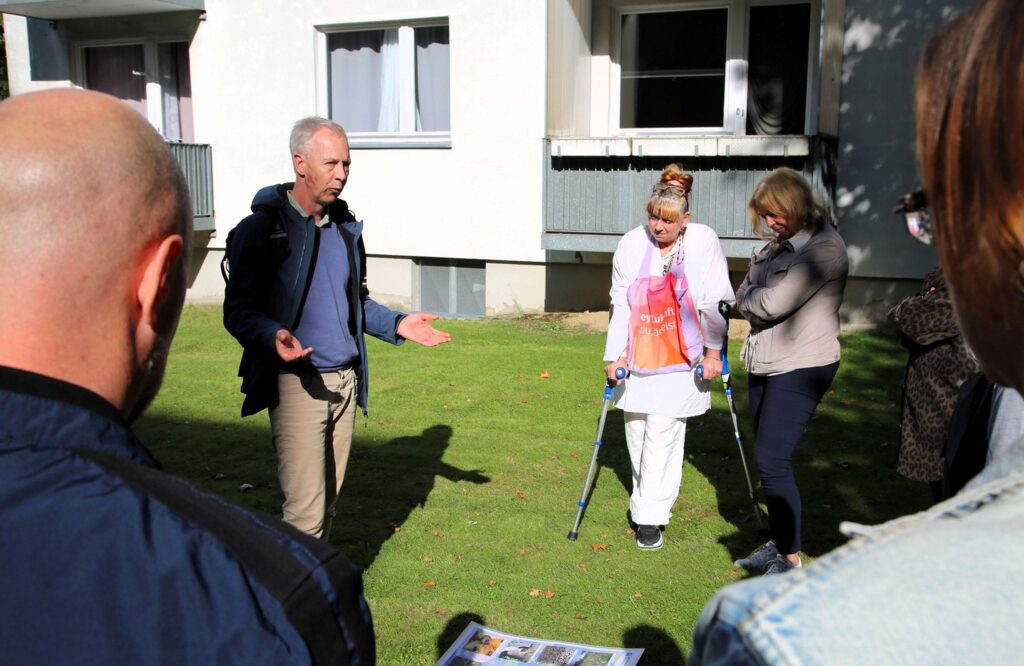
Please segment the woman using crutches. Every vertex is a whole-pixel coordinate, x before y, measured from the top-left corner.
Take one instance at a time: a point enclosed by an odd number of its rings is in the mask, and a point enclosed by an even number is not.
[[[668,524],[679,490],[683,461],[686,419],[706,412],[710,406],[709,380],[721,374],[719,349],[728,324],[718,311],[719,301],[734,302],[725,259],[716,233],[705,225],[690,222],[689,195],[693,177],[674,164],[666,168],[647,202],[648,223],[627,232],[620,241],[614,256],[611,295],[612,309],[604,356],[607,379],[618,384],[612,397],[617,407],[624,411],[626,440],[632,466],[631,520],[636,526],[636,546],[647,551],[663,547],[662,527]],[[698,379],[693,371],[702,362],[705,382]],[[616,379],[617,369],[630,372],[626,379]]]
[[[791,463],[793,453],[820,400],[831,385],[839,364],[839,311],[848,272],[848,263],[844,241],[827,222],[827,213],[804,178],[791,168],[778,168],[759,182],[747,206],[756,234],[771,241],[753,256],[748,273],[737,292],[736,309],[752,326],[742,352],[748,372],[750,411],[755,430],[755,456],[766,498],[772,539],[735,564],[770,575],[801,566],[801,501]]]

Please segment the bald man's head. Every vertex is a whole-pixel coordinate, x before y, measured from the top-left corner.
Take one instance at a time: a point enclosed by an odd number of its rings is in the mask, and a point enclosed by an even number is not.
[[[16,96],[0,104],[0,231],[4,238],[0,253],[28,253],[61,248],[78,256],[84,243],[96,251],[107,251],[107,260],[116,260],[160,234],[171,232],[191,237],[187,189],[181,172],[163,140],[141,116],[113,97],[90,91],[64,89]]]
[[[0,349],[0,363],[48,374],[93,388],[129,413],[134,413],[143,393],[155,393],[153,376],[158,384],[166,348],[176,326],[184,296],[191,246],[191,209],[184,177],[164,141],[141,116],[113,97],[90,91],[63,89],[16,96],[0,103],[0,304],[7,322],[20,322],[27,336],[23,352]],[[0,321],[0,335],[18,335],[13,323]],[[111,366],[111,377],[97,377],[93,387],[91,374]]]

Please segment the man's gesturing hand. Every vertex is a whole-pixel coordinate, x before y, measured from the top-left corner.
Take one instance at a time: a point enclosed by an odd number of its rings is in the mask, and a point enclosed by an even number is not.
[[[303,360],[309,357],[313,351],[311,347],[302,348],[300,341],[295,337],[287,329],[280,329],[276,334],[275,345],[276,343],[276,350],[280,358],[286,362],[293,362]]]
[[[420,313],[413,313],[403,318],[397,328],[397,334],[403,338],[430,347],[445,343],[450,341],[450,335],[446,332],[435,329],[427,322],[439,319],[435,315]]]

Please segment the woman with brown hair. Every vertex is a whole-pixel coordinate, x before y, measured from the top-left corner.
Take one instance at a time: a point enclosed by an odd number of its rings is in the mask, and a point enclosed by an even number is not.
[[[611,296],[612,309],[604,357],[606,376],[617,385],[613,398],[617,407],[625,412],[625,428],[632,469],[631,520],[635,525],[637,547],[647,550],[662,548],[664,541],[660,527],[668,524],[681,481],[687,418],[705,413],[710,407],[709,381],[721,373],[720,350],[727,326],[717,307],[720,301],[734,301],[725,258],[717,236],[710,227],[690,221],[689,198],[693,177],[673,163],[664,170],[646,205],[647,223],[624,234],[614,254]],[[694,371],[699,362],[704,366],[703,382]],[[619,368],[629,372],[626,380],[615,379]]]
[[[755,189],[747,206],[756,234],[771,241],[753,256],[748,274],[737,292],[737,312],[752,324],[742,353],[748,372],[750,409],[756,437],[755,455],[767,503],[772,539],[735,564],[770,575],[801,566],[801,501],[791,463],[793,453],[820,400],[830,386],[839,366],[839,315],[848,269],[845,245],[838,233],[827,223],[827,213],[804,178],[791,168],[778,168],[762,179]]]

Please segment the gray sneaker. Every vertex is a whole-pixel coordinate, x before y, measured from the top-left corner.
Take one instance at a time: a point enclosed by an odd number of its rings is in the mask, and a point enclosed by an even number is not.
[[[778,557],[779,552],[773,539],[769,541],[755,549],[749,556],[735,561],[734,566],[740,567],[754,571],[761,571],[770,563]]]
[[[636,532],[636,542],[638,548],[646,550],[654,550],[662,548],[664,544],[664,540],[660,530],[657,526],[651,525],[638,525]]]
[[[784,556],[780,554],[766,564],[763,569],[762,574],[765,575],[772,575],[784,573],[794,568],[799,568],[799,565],[794,565]]]

